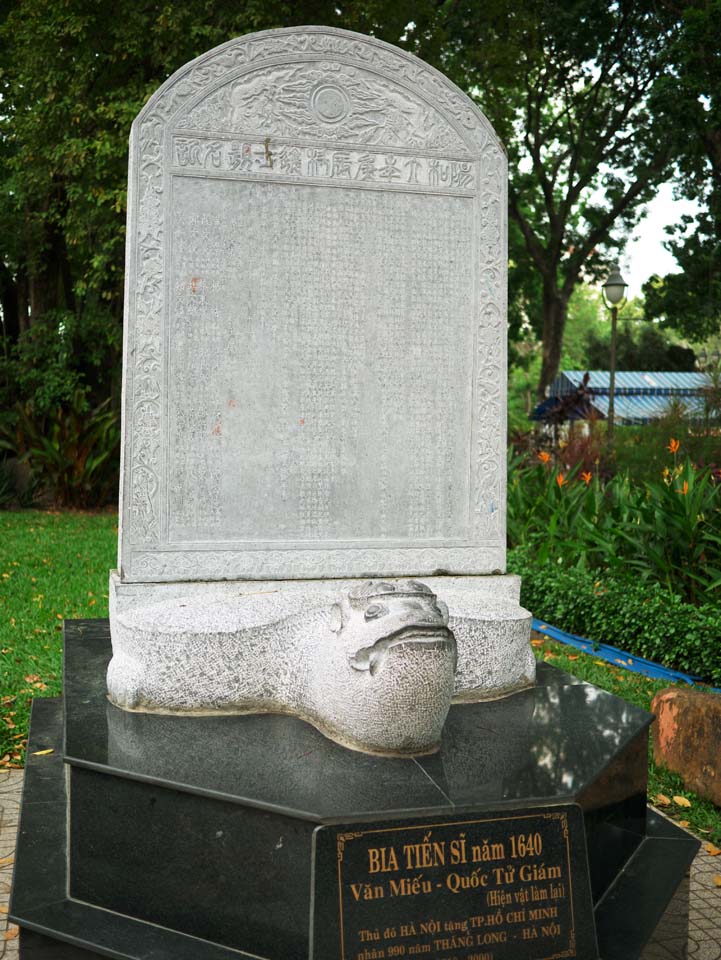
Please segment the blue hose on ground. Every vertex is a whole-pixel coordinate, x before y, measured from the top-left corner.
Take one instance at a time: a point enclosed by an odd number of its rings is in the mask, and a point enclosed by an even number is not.
[[[641,657],[630,654],[608,644],[594,642],[562,630],[533,617],[532,624],[533,630],[560,642],[630,671],[655,679],[660,679],[675,683],[683,682],[690,685],[695,685],[701,681],[701,677],[688,674],[668,668]],[[721,688],[711,688],[712,692],[721,693]]]

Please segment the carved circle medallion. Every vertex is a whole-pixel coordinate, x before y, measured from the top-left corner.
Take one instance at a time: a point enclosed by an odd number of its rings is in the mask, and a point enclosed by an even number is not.
[[[317,118],[324,123],[333,124],[339,123],[347,117],[351,109],[351,101],[347,93],[339,86],[333,83],[322,83],[314,88],[310,96],[310,109]]]

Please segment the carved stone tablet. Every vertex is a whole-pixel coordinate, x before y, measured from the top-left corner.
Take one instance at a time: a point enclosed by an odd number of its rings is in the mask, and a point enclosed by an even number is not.
[[[505,570],[505,413],[506,166],[504,153],[488,122],[466,96],[432,67],[380,41],[334,29],[305,27],[257,34],[230,41],[182,68],[158,90],[135,121],[131,138],[126,306],[124,443],[119,564],[123,581],[315,578],[487,573]]]

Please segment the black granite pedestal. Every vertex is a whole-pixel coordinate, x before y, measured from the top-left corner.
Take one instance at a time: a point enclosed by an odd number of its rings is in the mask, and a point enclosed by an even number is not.
[[[180,717],[128,713],[111,706],[105,695],[105,670],[111,653],[107,621],[76,621],[66,624],[65,697],[35,701],[10,917],[20,925],[22,960],[86,960],[95,956],[148,960],[228,960],[242,956],[284,960],[381,960],[422,956],[448,960],[542,960],[565,957],[637,960],[670,921],[683,928],[685,878],[698,843],[646,807],[648,713],[542,663],[536,687],[500,701],[452,707],[438,754],[416,759],[377,758],[345,750],[300,720],[282,716]],[[683,935],[669,958],[683,956]]]

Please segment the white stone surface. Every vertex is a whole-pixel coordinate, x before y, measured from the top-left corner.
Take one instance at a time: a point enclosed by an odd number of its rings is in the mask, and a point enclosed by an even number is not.
[[[352,589],[360,581],[351,578],[327,580],[302,580],[232,581],[140,583],[122,581],[117,571],[110,571],[110,608],[123,612],[132,608],[167,602],[177,599],[194,599],[212,602],[230,602],[247,595],[267,595],[279,593],[305,599],[301,602],[334,601],[339,592]],[[477,597],[480,602],[506,599],[520,601],[521,578],[513,574],[468,577],[424,577],[423,581],[438,595],[444,596],[447,591],[462,591],[464,595]]]
[[[414,754],[436,750],[452,698],[457,658],[456,642],[448,627],[448,611],[439,604],[429,588],[415,581],[364,581],[338,595],[334,604],[314,602],[301,590],[246,595],[234,604],[197,599],[135,608],[114,617],[119,650],[108,668],[108,688],[111,701],[127,709],[162,712],[288,712],[310,721],[330,737],[347,746],[377,753]]]
[[[134,635],[142,631],[146,612],[162,621],[162,649],[153,641],[146,650],[133,640],[133,675],[146,677],[161,669],[160,662],[174,659],[185,643],[183,632],[194,611],[210,610],[224,621],[226,633],[233,634],[238,648],[243,646],[243,631],[260,626],[271,629],[272,624],[314,609],[328,609],[341,595],[358,588],[359,580],[196,582],[147,584],[124,583],[115,571],[110,576],[110,615],[115,656],[125,656],[127,629]],[[453,577],[426,577],[422,580],[449,609],[449,625],[457,640],[458,658],[454,687],[455,701],[491,699],[530,685],[535,679],[535,662],[530,645],[531,615],[519,605],[521,578],[510,574],[501,576]],[[173,673],[179,688],[166,696],[176,696],[179,710],[193,701],[193,672],[181,667]],[[217,690],[229,681],[222,670],[216,681]],[[274,662],[261,661],[263,669],[275,669]],[[147,692],[146,700],[153,702]]]
[[[518,605],[519,578],[505,576],[506,166],[504,151],[485,117],[448,79],[412,56],[375,39],[324,27],[302,27],[240,37],[180,68],[153,96],[133,124],[130,144],[119,568],[111,580],[112,661],[107,675],[110,698],[125,709],[173,712],[294,712],[343,744],[382,753],[417,753],[435,748],[451,701],[498,697],[533,683],[535,668],[530,646],[530,615]]]
[[[498,697],[530,685],[535,677],[535,662],[528,643],[530,616],[512,596],[502,596],[501,588],[514,592],[516,578],[496,578],[496,599],[461,578],[429,578],[425,583],[403,580],[218,584],[214,591],[197,584],[159,585],[151,604],[145,603],[142,589],[127,593],[116,575],[111,580],[111,615],[114,655],[107,678],[111,700],[126,709],[181,713],[289,712],[305,718],[342,744],[381,753],[416,753],[436,749],[451,700],[466,701]]]
[[[235,39],[180,69],[152,97],[132,126],[130,162],[125,331],[123,457],[119,565],[123,581],[277,579],[494,573],[505,568],[505,375],[506,165],[503,151],[488,122],[466,96],[437,71],[406,53],[374,39],[321,26],[268,32]]]

